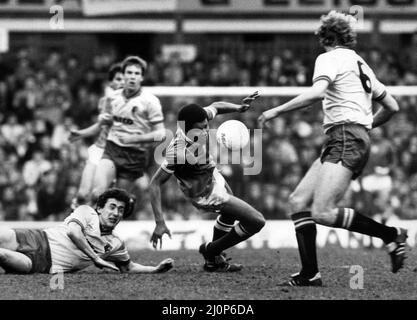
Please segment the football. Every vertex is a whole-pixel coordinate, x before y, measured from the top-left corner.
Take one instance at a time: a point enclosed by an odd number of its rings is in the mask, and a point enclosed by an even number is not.
[[[240,121],[236,120],[228,120],[221,124],[218,129],[216,135],[217,140],[220,145],[222,145],[231,150],[239,150],[243,148],[248,144],[250,137],[248,129],[245,124]]]

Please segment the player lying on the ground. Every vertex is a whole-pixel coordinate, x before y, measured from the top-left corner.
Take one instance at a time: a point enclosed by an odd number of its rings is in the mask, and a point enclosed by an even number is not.
[[[356,42],[356,35],[353,17],[332,11],[321,18],[321,24],[317,33],[321,44],[326,52],[318,56],[315,64],[312,88],[286,103],[263,113],[259,118],[260,125],[284,113],[303,108],[323,99],[324,129],[327,139],[320,158],[315,161],[290,197],[290,204],[293,212],[291,216],[295,226],[302,267],[301,272],[294,275],[286,284],[293,286],[321,286],[322,282],[317,263],[316,250],[316,223],[331,227],[341,228],[382,239],[386,245],[391,258],[392,272],[396,272],[403,267],[407,234],[405,229],[386,226],[371,219],[350,208],[338,208],[337,204],[343,197],[352,179],[359,177],[367,162],[371,145],[369,134],[370,130],[381,125],[390,119],[399,109],[397,102],[386,90],[385,86],[379,82],[374,73],[366,63],[353,49]],[[373,101],[377,101],[382,107],[374,115],[372,111]]]
[[[94,264],[97,268],[107,268],[126,273],[156,273],[165,272],[173,267],[173,260],[169,258],[162,261],[156,266],[147,266],[132,262],[124,243],[118,236],[114,234],[113,230],[123,217],[129,215],[134,203],[128,193],[120,189],[109,189],[100,195],[95,209],[86,205],[81,205],[65,219],[62,225],[41,230],[33,229],[16,229],[0,228],[0,266],[8,273],[45,273],[72,272],[80,270]]]
[[[166,150],[166,158],[152,178],[150,186],[151,200],[156,223],[155,229],[151,237],[151,241],[156,249],[159,240],[162,247],[162,237],[166,232],[170,237],[170,232],[165,223],[161,206],[161,192],[160,188],[173,174],[176,178],[182,191],[186,197],[197,208],[207,212],[213,212],[219,214],[215,223],[212,241],[201,245],[199,251],[205,259],[204,270],[208,271],[227,272],[238,271],[242,269],[241,265],[228,263],[223,251],[247,239],[262,229],[265,223],[263,215],[247,203],[232,195],[226,181],[216,168],[215,163],[206,146],[208,135],[209,122],[218,114],[225,113],[246,111],[259,94],[255,93],[244,99],[241,105],[224,102],[216,102],[204,108],[195,104],[187,105],[180,110],[178,116],[178,126],[176,135]],[[240,221],[234,226],[235,220]],[[194,140],[192,136],[199,139]]]

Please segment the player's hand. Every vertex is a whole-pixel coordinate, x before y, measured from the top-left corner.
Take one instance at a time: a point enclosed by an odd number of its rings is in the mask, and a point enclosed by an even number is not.
[[[108,268],[117,271],[119,271],[119,268],[118,268],[113,264],[102,259],[103,258],[98,257],[94,259],[93,260],[93,261],[96,267],[100,268],[100,269],[104,268]]]
[[[170,258],[168,258],[159,263],[155,272],[156,273],[161,273],[166,272],[173,268],[174,260]]]
[[[112,114],[108,113],[101,113],[98,117],[98,122],[102,125],[108,125],[112,123],[113,119],[113,118]]]
[[[165,223],[165,222],[161,223],[157,223],[157,224],[151,237],[150,241],[155,249],[157,249],[158,241],[160,241],[160,250],[162,247],[162,238],[165,233],[171,238],[171,233],[169,229],[167,227]]]
[[[265,111],[257,118],[258,124],[261,129],[265,127],[267,127],[266,123],[273,118],[269,115],[268,111]]]
[[[71,143],[72,143],[78,140],[82,139],[82,136],[78,130],[70,130],[70,133],[68,137],[68,141]]]
[[[250,107],[252,102],[256,100],[260,95],[259,95],[258,91],[256,91],[250,95],[246,97],[242,100],[242,104],[239,110],[239,112],[243,112],[247,111]]]

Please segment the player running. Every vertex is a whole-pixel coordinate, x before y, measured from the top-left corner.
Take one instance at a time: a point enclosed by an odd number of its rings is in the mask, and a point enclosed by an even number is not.
[[[143,175],[148,162],[149,150],[156,141],[162,141],[165,137],[164,119],[160,102],[157,97],[143,89],[141,85],[148,63],[136,56],[129,56],[122,63],[122,71],[124,78],[124,85],[123,89],[116,91],[111,102],[112,125],[109,131],[103,155],[98,164],[96,178],[94,184],[93,197],[96,197],[110,186],[115,178],[117,186],[128,191],[133,187],[133,182]]]
[[[178,126],[176,135],[166,150],[166,158],[152,178],[150,186],[151,202],[156,223],[151,239],[152,245],[156,248],[159,240],[162,248],[162,236],[166,233],[171,236],[170,232],[165,223],[161,206],[161,187],[173,174],[176,178],[180,188],[188,200],[197,208],[203,211],[212,212],[219,214],[215,223],[212,241],[201,245],[199,251],[205,258],[204,271],[228,272],[239,271],[243,268],[241,264],[229,264],[223,251],[247,239],[261,230],[266,222],[263,215],[247,203],[232,195],[226,181],[216,168],[214,160],[207,150],[209,121],[218,114],[234,112],[243,112],[250,108],[250,104],[259,96],[256,92],[242,100],[242,105],[225,102],[216,102],[205,108],[195,104],[186,105],[178,112]],[[239,223],[234,224],[237,219]]]
[[[47,273],[70,272],[81,270],[94,264],[97,268],[107,268],[126,273],[156,273],[165,272],[173,267],[173,260],[169,258],[164,260],[156,266],[147,266],[132,262],[124,243],[113,231],[122,218],[132,213],[134,203],[126,191],[118,189],[109,189],[99,196],[96,209],[86,205],[79,206],[65,219],[62,225],[41,230],[35,229],[16,229],[0,228],[0,266],[8,273],[18,273],[22,274],[35,273]]]
[[[322,282],[317,263],[316,252],[316,223],[337,228],[342,228],[382,239],[387,246],[392,261],[392,272],[396,272],[404,265],[407,230],[381,224],[349,208],[337,208],[338,201],[342,198],[352,179],[356,179],[361,173],[368,159],[370,144],[369,131],[373,128],[380,126],[391,118],[393,114],[399,110],[398,104],[386,90],[385,86],[378,81],[373,72],[362,58],[352,49],[356,42],[356,33],[352,27],[356,20],[351,16],[333,11],[321,17],[321,25],[317,32],[321,44],[326,52],[318,56],[315,63],[312,87],[306,92],[282,105],[264,112],[258,120],[261,127],[268,121],[284,113],[306,107],[315,102],[323,99],[324,123],[324,131],[328,138],[323,148],[321,157],[315,161],[290,197],[290,202],[293,212],[291,217],[294,222],[302,267],[301,272],[293,275],[286,285],[295,286],[321,286]],[[372,111],[372,101],[378,102],[382,107],[374,115]]]
[[[105,95],[100,99],[98,108],[100,113],[98,122],[87,128],[79,130],[72,130],[69,137],[69,141],[73,142],[83,138],[99,135],[95,143],[88,148],[88,158],[82,173],[80,184],[76,198],[73,199],[71,207],[74,209],[80,204],[88,202],[93,186],[97,166],[104,152],[107,137],[111,123],[111,115],[110,102],[115,91],[122,88],[124,83],[121,64],[115,64],[110,67],[108,75],[108,80],[109,82],[105,89]]]

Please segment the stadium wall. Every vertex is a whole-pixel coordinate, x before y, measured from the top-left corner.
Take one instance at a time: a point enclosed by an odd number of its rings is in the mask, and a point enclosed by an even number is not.
[[[172,235],[172,240],[164,236],[163,246],[162,250],[197,250],[200,244],[203,242],[211,240],[213,227],[213,221],[203,220],[191,220],[187,221],[168,221],[167,224],[171,231]],[[236,246],[241,249],[248,248],[268,248],[272,249],[285,248],[296,248],[297,246],[293,223],[288,220],[270,220],[261,231],[250,239]],[[152,249],[149,240],[155,225],[154,221],[123,221],[116,227],[116,232],[126,243],[129,250],[133,250]],[[341,229],[333,229],[318,225],[317,240],[318,247],[334,246],[353,249],[366,247],[369,243],[369,237],[357,233],[351,232]],[[417,236],[417,220],[401,220],[393,219],[388,221],[387,225],[394,225],[408,229],[409,234],[408,245],[412,247],[416,246]],[[26,221],[18,222],[7,222],[2,222],[2,227],[19,228],[47,228],[59,225],[59,222],[30,222]],[[382,241],[378,239],[373,239],[373,245],[376,247],[382,247]]]

